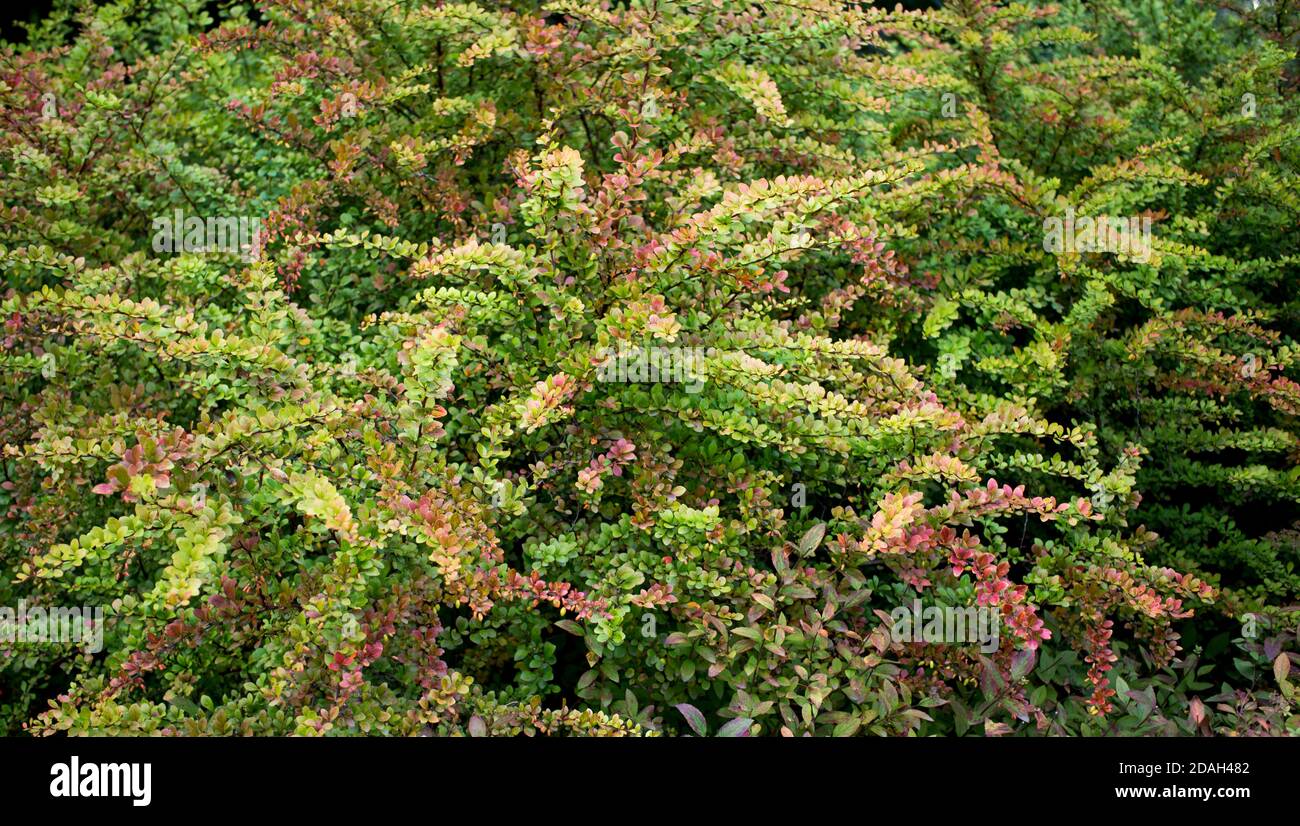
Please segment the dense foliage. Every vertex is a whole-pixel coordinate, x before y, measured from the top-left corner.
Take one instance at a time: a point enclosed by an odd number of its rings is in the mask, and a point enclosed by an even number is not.
[[[1300,247],[1300,4],[1105,0],[1015,3],[962,0],[919,12],[827,0],[440,1],[260,0],[255,6],[124,0],[96,7],[63,5],[0,56],[0,367],[0,606],[103,606],[103,646],[0,641],[0,731],[117,734],[1300,734],[1294,683],[1300,586]],[[1003,620],[998,647],[898,640],[891,611],[923,598],[927,604],[992,608]],[[255,217],[261,232],[245,250],[158,252],[159,216]],[[1148,243],[1106,248],[1079,241],[1083,216],[1130,216]],[[637,352],[675,359],[658,377],[633,365]]]

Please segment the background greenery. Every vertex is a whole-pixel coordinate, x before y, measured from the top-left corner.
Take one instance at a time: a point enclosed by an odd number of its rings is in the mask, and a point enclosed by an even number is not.
[[[919,12],[824,0],[436,3],[395,0],[294,0],[248,5],[127,1],[85,6],[60,2],[0,58],[0,262],[5,278],[0,356],[0,605],[105,605],[105,651],[27,642],[0,648],[0,725],[10,732],[245,734],[1294,734],[1298,530],[1296,229],[1300,217],[1297,5],[1170,2],[953,3]],[[153,252],[153,219],[179,208],[195,216],[258,216],[267,232],[262,259]],[[1005,620],[1001,648],[896,642],[888,611],[919,596],[929,604],[993,607]],[[1153,255],[1045,252],[1044,221],[1070,211],[1152,219]],[[619,345],[707,350],[700,393],[682,384],[599,382],[601,359]]]

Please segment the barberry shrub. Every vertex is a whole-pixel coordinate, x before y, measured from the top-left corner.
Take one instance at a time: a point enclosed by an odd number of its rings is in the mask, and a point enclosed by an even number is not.
[[[1300,198],[1299,15],[1292,3],[958,1],[920,12],[835,0],[470,2],[271,0],[245,5],[135,0],[92,7],[64,4],[0,57],[0,261],[5,275],[0,346],[0,606],[102,606],[102,644],[0,639],[0,723],[8,732],[114,734],[704,735],[1294,733],[1300,499],[1297,352]],[[914,602],[991,612],[1002,631],[995,644],[903,638],[895,611]],[[210,244],[211,226],[250,219],[257,230],[240,244]]]

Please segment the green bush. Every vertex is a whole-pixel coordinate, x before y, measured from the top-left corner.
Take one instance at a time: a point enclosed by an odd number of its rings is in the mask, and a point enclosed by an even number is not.
[[[5,280],[0,348],[0,599],[12,632],[0,644],[0,727],[42,734],[1091,734],[1300,733],[1293,682],[1300,549],[1300,330],[1299,9],[1283,0],[1235,11],[1207,2],[948,3],[933,11],[883,10],[837,0],[428,3],[405,0],[272,0],[256,5],[132,2],[57,10],[0,57],[0,260]],[[102,621],[59,642],[15,630],[17,612],[102,608]],[[980,639],[916,622],[938,612],[992,623]]]

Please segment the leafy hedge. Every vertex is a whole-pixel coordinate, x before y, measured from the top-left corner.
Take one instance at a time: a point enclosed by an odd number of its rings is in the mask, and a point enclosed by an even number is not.
[[[0,361],[0,606],[103,606],[102,651],[71,643],[0,641],[0,728],[14,733],[323,734],[1294,734],[1300,544],[1299,66],[1300,10],[1294,2],[952,2],[921,12],[829,0],[484,1],[276,0],[240,5],[125,0],[80,10],[63,4],[0,58],[0,260],[4,275]],[[994,610],[1004,629],[996,646],[899,639],[895,609],[917,601]],[[158,240],[174,217],[253,218],[260,231],[245,249],[179,252]],[[1088,247],[1084,224],[1111,215],[1148,231],[1126,247]]]

